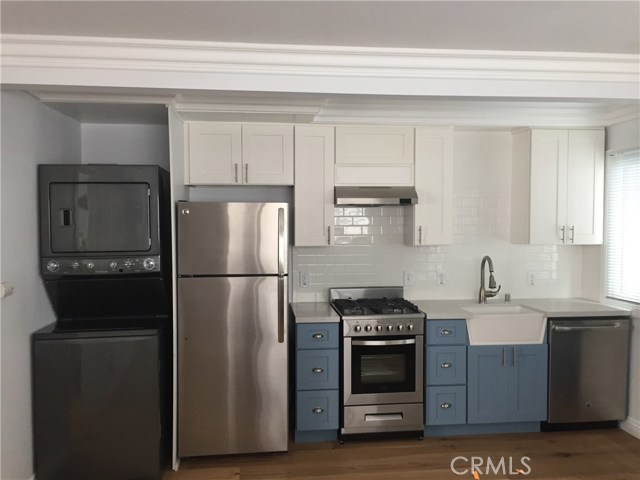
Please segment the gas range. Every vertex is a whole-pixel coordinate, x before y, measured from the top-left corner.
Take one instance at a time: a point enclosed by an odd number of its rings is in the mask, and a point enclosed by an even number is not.
[[[403,298],[403,287],[367,287],[365,288],[350,288],[330,289],[331,305],[341,317],[343,325],[343,335],[352,337],[357,336],[383,336],[416,335],[422,334],[424,329],[423,322],[425,314],[418,309],[416,305]]]

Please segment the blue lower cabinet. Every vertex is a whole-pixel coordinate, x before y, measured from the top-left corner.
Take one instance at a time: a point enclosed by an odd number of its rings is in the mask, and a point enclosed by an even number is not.
[[[467,365],[466,354],[467,346],[428,346],[427,351],[426,374],[426,381],[427,385],[440,385],[465,384],[467,375]]]
[[[297,359],[296,368],[296,389],[303,390],[338,389],[339,385],[339,350],[327,349],[325,350],[299,350],[296,354]]]
[[[547,418],[547,344],[536,345],[474,346],[468,347],[468,423],[491,423],[541,421]]]
[[[466,424],[466,410],[467,406],[466,401],[466,387],[464,386],[445,386],[427,387],[426,391],[425,406],[425,411],[426,425],[455,425]]]
[[[301,391],[297,393],[296,429],[300,431],[313,430],[337,430],[339,426],[339,399],[338,390],[324,390],[320,391]]]

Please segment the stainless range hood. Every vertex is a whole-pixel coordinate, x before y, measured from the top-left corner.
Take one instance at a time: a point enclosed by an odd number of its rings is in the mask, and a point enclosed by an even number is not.
[[[417,193],[414,187],[370,187],[343,186],[339,187],[335,187],[335,205],[353,205],[370,206],[393,205],[409,205],[418,203],[418,198]]]

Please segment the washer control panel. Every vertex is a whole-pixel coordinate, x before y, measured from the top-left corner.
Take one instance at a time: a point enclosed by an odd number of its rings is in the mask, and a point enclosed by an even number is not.
[[[58,276],[77,275],[118,275],[160,272],[160,256],[138,256],[140,257],[108,258],[50,258],[41,260],[41,266],[43,274],[49,276],[54,275]]]

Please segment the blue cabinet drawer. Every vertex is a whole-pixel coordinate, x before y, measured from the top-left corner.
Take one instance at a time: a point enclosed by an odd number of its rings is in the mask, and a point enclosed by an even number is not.
[[[454,425],[466,423],[466,386],[449,386],[447,387],[429,387],[426,389],[425,410],[426,425]]]
[[[426,322],[426,343],[429,345],[443,345],[464,344],[468,344],[467,335],[466,320],[462,319],[456,319],[454,320],[431,320]]]
[[[467,372],[466,346],[427,346],[426,365],[426,377],[427,385],[448,385],[465,384]]]
[[[328,390],[324,391],[305,391],[297,392],[296,411],[296,429],[299,431],[312,430],[325,430],[338,429],[339,425],[339,403],[338,390]]]
[[[318,350],[298,350],[296,353],[296,386],[297,390],[339,389],[339,354],[337,349],[320,349]]]
[[[296,330],[296,349],[302,349],[339,348],[339,323],[311,323],[309,324],[298,324]]]

